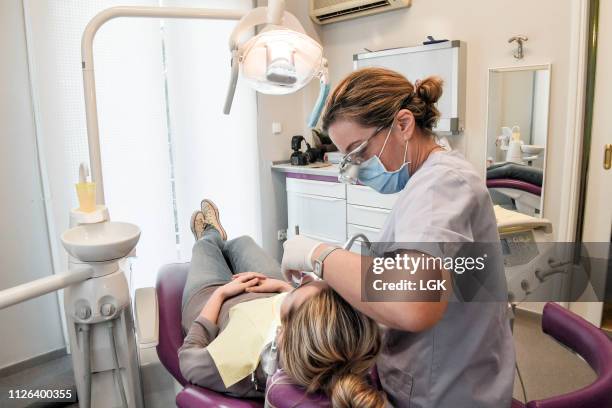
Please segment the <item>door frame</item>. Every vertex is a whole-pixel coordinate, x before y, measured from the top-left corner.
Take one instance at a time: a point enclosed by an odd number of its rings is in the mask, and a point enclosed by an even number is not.
[[[573,242],[579,229],[579,215],[584,206],[581,202],[582,176],[582,166],[585,159],[583,153],[583,140],[585,128],[585,114],[587,98],[587,74],[589,66],[588,56],[592,45],[588,40],[593,24],[589,11],[593,9],[591,3],[599,0],[572,0],[572,28],[570,50],[570,61],[577,61],[569,66],[567,113],[574,113],[567,116],[564,158],[565,165],[563,173],[563,179],[568,181],[562,186],[560,205],[560,221],[558,227],[557,240],[561,242]]]
[[[578,64],[578,76],[576,84],[579,88],[576,95],[580,103],[575,105],[575,137],[572,142],[568,141],[566,148],[566,161],[569,165],[564,173],[569,182],[566,187],[568,196],[563,196],[562,207],[565,203],[568,218],[564,231],[565,237],[559,236],[569,242],[582,242],[583,237],[586,203],[592,134],[593,114],[595,99],[595,89],[599,27],[599,0],[577,0],[575,20],[577,24],[572,26],[579,32],[573,32],[572,41],[579,39],[579,43],[576,47],[572,46],[572,54],[577,51]],[[602,323],[593,321],[593,311],[599,308],[603,309],[603,301],[586,305],[580,302],[571,302],[565,306],[571,310],[583,316],[599,327]],[[576,262],[580,256],[580,246],[576,246],[577,250],[573,257]],[[571,106],[570,100],[567,107]]]

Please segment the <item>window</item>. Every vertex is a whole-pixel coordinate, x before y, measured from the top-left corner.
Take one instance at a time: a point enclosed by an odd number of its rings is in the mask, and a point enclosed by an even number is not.
[[[190,260],[193,241],[189,225],[190,213],[198,208],[201,197],[209,197],[219,205],[225,227],[230,235],[247,234],[259,238],[256,130],[256,108],[254,92],[242,86],[238,90],[231,116],[223,116],[222,110],[229,74],[229,53],[226,39],[236,23],[228,21],[132,19],[120,18],[106,23],[96,36],[94,51],[102,161],[106,201],[112,220],[132,222],[141,227],[142,233],[133,267],[132,288],[154,285],[157,270],[165,263]],[[80,40],[85,25],[99,10],[116,5],[182,6],[249,9],[253,2],[244,0],[220,1],[97,0],[45,1],[24,0],[29,57],[38,128],[43,142],[39,154],[43,155],[50,186],[49,204],[52,208],[54,228],[60,234],[69,225],[69,209],[78,206],[74,189],[80,161],[88,162],[87,139],[80,62]],[[52,245],[61,246],[59,238]]]

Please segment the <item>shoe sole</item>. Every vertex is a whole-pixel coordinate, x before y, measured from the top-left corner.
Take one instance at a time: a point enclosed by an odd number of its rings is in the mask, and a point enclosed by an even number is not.
[[[203,199],[201,202],[201,210],[204,215],[205,213],[204,208],[204,204],[206,203],[210,205],[213,208],[219,229],[222,236],[223,240],[227,240],[227,235],[220,221],[220,217],[219,212],[217,207],[211,200],[207,199]]]
[[[195,222],[197,215],[202,211],[194,211],[191,216],[190,223],[190,228],[195,240],[197,241],[198,239],[197,234],[195,228]]]

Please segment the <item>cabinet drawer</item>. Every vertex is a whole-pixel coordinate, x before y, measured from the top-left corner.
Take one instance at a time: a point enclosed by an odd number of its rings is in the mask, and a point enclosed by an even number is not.
[[[356,234],[363,234],[367,237],[370,242],[377,242],[379,238],[381,231],[380,229],[358,225],[348,224],[347,227],[347,241],[351,237]],[[356,240],[350,250],[355,253],[362,254],[361,249],[361,240]]]
[[[314,180],[286,178],[286,188],[287,192],[294,192],[313,195],[341,198],[346,198],[346,187],[343,183],[338,183]]]
[[[288,236],[292,238],[299,230],[299,234],[332,243],[343,243],[346,239],[346,200],[342,198],[331,197],[291,192],[287,192],[288,220]]]
[[[382,208],[369,207],[352,204],[347,204],[347,223],[377,228],[381,228],[386,220],[390,212],[390,210]]]
[[[391,209],[395,203],[400,193],[390,194],[381,194],[366,186],[356,185],[347,185],[347,202],[350,204],[354,204],[372,207],[376,207],[388,209]]]
[[[371,242],[376,242],[379,238],[381,233],[381,229],[377,228],[370,227],[352,224],[347,224],[347,237],[351,238],[350,237],[356,234],[361,233],[365,235]]]

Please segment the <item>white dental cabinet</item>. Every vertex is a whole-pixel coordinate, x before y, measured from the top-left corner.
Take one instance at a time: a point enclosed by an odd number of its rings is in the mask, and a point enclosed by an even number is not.
[[[378,193],[368,187],[359,185],[346,185],[337,181],[338,173],[337,165],[320,168],[314,168],[306,166],[294,166],[282,163],[272,165],[273,171],[285,173],[287,200],[287,234],[288,238],[298,234],[329,243],[341,245],[350,237],[358,233],[362,233],[372,241],[378,240],[381,229],[399,194],[386,195]],[[359,252],[359,246],[357,242],[352,249]]]

